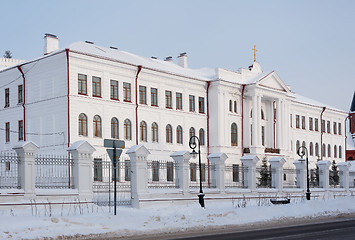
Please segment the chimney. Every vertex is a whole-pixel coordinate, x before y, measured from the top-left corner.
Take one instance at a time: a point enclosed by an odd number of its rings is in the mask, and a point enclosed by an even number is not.
[[[59,46],[59,41],[57,36],[55,35],[46,33],[44,37],[44,55],[48,54],[57,50],[58,50]]]
[[[173,60],[171,56],[167,56],[169,57],[166,57],[164,61],[170,62],[173,63]]]
[[[177,57],[177,64],[182,67],[184,68],[188,68],[187,60],[187,56],[186,52],[182,53]]]

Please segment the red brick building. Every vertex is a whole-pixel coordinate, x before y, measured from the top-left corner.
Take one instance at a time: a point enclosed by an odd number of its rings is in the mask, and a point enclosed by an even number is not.
[[[349,126],[349,132],[347,132],[347,142],[346,147],[347,145],[346,154],[346,159],[349,160],[355,160],[355,91],[354,94],[348,118]]]

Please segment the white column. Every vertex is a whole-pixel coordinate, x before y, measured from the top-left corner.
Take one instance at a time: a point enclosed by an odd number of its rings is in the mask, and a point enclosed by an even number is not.
[[[272,172],[271,181],[271,187],[274,188],[279,189],[277,190],[281,191],[283,187],[283,166],[285,162],[286,162],[284,158],[280,157],[273,157],[269,159],[269,162],[271,166],[271,174]]]
[[[257,96],[257,109],[256,114],[257,120],[257,124],[256,139],[257,139],[256,143],[256,147],[260,147],[261,145],[261,96]]]
[[[31,142],[25,142],[21,145],[13,148],[16,152],[19,160],[18,171],[20,187],[24,190],[25,197],[28,198],[33,198],[35,195],[35,154],[39,149],[39,147],[34,143],[30,141]]]
[[[341,162],[337,164],[337,166],[339,169],[339,173],[340,187],[347,190],[349,189],[349,169],[351,165],[349,162]]]
[[[208,156],[208,160],[209,159],[211,164],[215,166],[215,169],[211,171],[212,183],[212,187],[214,187],[220,190],[220,192],[224,192],[225,190],[225,162],[228,157],[225,153],[213,153]]]
[[[297,183],[296,181],[297,188],[298,188],[306,190],[307,178],[306,164],[306,160],[304,159],[296,159],[293,164],[295,165],[296,169],[296,173]]]
[[[280,149],[281,147],[281,129],[282,125],[281,120],[281,101],[278,99],[276,102],[276,134],[276,148]]]
[[[329,168],[331,164],[331,162],[327,160],[320,160],[322,161],[318,161],[316,164],[319,168],[319,187],[326,189],[330,188],[329,187]]]
[[[253,191],[255,190],[256,186],[256,164],[259,160],[259,159],[256,155],[246,154],[248,155],[244,155],[241,159],[242,164],[243,162],[243,178],[244,176],[243,182],[244,180],[244,186]]]
[[[147,181],[148,181],[147,170],[147,157],[150,153],[144,145],[140,144],[131,147],[126,153],[129,155],[131,164],[131,189],[132,207],[139,208],[140,206],[139,200],[142,195],[148,192]]]
[[[190,153],[187,151],[177,151],[170,155],[173,159],[177,166],[176,180],[175,185],[176,183],[176,187],[180,188],[180,191],[184,194],[188,193],[189,191],[189,183],[190,181],[189,176],[190,178],[189,173],[190,168],[189,165],[189,161],[191,157]]]
[[[73,178],[74,188],[78,190],[79,198],[83,200],[89,201],[93,199],[93,187],[92,189],[93,181],[93,158],[92,154],[95,152],[95,148],[91,144],[84,140],[80,140],[72,144],[68,149],[72,156],[73,166],[72,170]]]
[[[258,113],[257,105],[258,107],[257,101],[257,97],[255,94],[252,98],[253,103],[252,114],[252,145],[253,147],[257,146],[257,136],[259,135],[258,132],[257,128],[258,124],[258,120],[257,115],[258,117],[257,111]]]

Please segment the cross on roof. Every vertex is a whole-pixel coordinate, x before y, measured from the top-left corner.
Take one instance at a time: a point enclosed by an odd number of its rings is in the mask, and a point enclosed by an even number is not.
[[[257,50],[255,44],[253,49],[252,49],[254,52],[254,62],[256,62],[256,54]]]

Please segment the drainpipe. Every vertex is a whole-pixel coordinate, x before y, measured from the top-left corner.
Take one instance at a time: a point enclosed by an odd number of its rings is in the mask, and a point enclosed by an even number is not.
[[[211,82],[209,81],[207,82],[206,97],[207,119],[207,150],[207,155],[208,157],[210,153],[209,136],[209,89]],[[209,168],[208,170],[208,186],[210,189],[210,170]],[[207,157],[208,165],[208,169],[209,167],[210,166],[210,162],[208,158]]]
[[[26,97],[25,93],[26,87],[26,79],[23,71],[21,67],[21,65],[20,65],[17,67],[21,74],[22,74],[23,82],[23,99],[22,103],[23,109],[23,127],[24,137],[24,141],[26,141],[26,109],[25,105]]]
[[[241,144],[242,152],[242,156],[244,156],[244,92],[246,84],[244,84],[242,85],[241,102],[241,109],[242,107],[241,116],[241,126],[242,124],[241,129]]]
[[[138,65],[138,69],[136,74],[135,83],[135,97],[136,107],[135,111],[136,115],[136,145],[138,145],[138,92],[137,94],[138,86],[138,78],[140,71],[141,73],[142,66],[140,65]]]
[[[326,107],[323,107],[322,111],[320,115],[321,131],[321,160],[323,160],[323,124],[322,120],[323,114],[326,109]],[[324,131],[325,129],[325,123],[324,125]]]
[[[273,135],[274,143],[273,141],[274,147],[275,150],[276,148],[276,116],[275,112],[276,114],[275,108],[276,110],[276,105],[275,107],[276,102],[274,100],[273,105]]]

